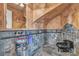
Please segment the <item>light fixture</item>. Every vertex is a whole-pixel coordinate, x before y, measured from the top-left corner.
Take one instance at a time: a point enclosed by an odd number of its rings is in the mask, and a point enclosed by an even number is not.
[[[15,3],[18,5],[22,7],[24,7],[24,4],[22,3]]]
[[[24,4],[22,3],[18,4],[22,7],[24,7]]]

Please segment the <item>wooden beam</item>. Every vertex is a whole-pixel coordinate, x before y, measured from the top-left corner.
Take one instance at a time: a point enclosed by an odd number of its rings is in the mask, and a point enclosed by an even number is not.
[[[22,7],[13,3],[8,3],[7,6],[7,8],[12,10],[13,9],[20,10],[18,11],[24,12],[25,11],[25,7],[26,6]]]

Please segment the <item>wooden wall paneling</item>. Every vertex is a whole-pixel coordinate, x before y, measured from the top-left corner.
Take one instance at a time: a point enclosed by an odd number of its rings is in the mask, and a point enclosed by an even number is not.
[[[71,8],[70,6],[71,12],[69,13],[72,13],[72,23],[75,29],[79,29],[79,19],[78,21],[79,17],[79,4],[72,4]]]
[[[58,16],[56,17],[50,21],[47,25],[47,29],[61,29],[62,28],[61,23],[61,18],[62,17]]]
[[[79,15],[78,12],[75,12],[73,15],[73,24],[76,29],[79,29],[78,24]]]
[[[50,21],[54,18],[59,15],[65,10],[69,7],[70,4],[62,4],[60,5],[54,9],[45,14],[41,17],[37,19],[37,21],[39,20],[42,21],[40,20]],[[60,11],[60,9],[61,9],[61,10]]]
[[[0,29],[5,29],[5,25],[4,16],[4,4],[2,3],[0,3]]]
[[[23,21],[23,17],[25,17],[24,12],[25,12],[24,9],[20,8],[21,7],[14,5],[16,4],[7,4],[7,8],[13,11],[13,29],[17,29],[26,28],[26,23],[25,25],[26,21],[23,22],[22,19]],[[24,22],[25,22],[25,23],[24,24]]]

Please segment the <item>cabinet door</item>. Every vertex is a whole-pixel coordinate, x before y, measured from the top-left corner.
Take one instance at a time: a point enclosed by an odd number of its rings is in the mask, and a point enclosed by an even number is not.
[[[7,29],[11,29],[12,27],[12,11],[7,9],[6,18],[6,24],[7,22],[6,27]]]

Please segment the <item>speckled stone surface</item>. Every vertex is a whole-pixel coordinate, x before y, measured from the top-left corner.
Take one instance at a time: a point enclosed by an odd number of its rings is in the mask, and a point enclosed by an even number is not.
[[[35,51],[35,55],[40,56],[68,56],[79,55],[79,31],[71,32],[65,32],[58,30],[59,31],[53,30],[48,30],[45,32],[41,30],[42,31],[38,30],[40,31],[35,31],[31,30],[33,31],[26,31],[27,36],[28,35],[32,35],[32,37],[33,41],[31,45],[28,44],[27,47],[28,45],[27,50],[28,52],[31,51],[30,54],[32,55]],[[16,39],[13,38],[11,39],[2,40],[0,39],[0,56],[1,54],[3,56],[4,55],[8,56],[15,55],[16,51],[15,50],[15,45],[14,40]],[[69,40],[74,42],[74,48],[73,52],[69,53],[71,52],[66,53],[62,52],[58,52],[58,49],[56,45],[57,42],[62,42],[64,40]],[[0,38],[1,38],[2,37],[14,36],[14,33],[0,32]],[[36,53],[35,50],[39,47],[40,47]],[[27,54],[28,56],[28,53]]]
[[[0,55],[4,56],[2,55],[9,56],[15,55],[15,42],[14,44],[15,39],[11,38],[9,39],[0,39]],[[8,32],[0,32],[0,38],[5,37],[13,36],[15,34],[11,32],[12,33]]]

